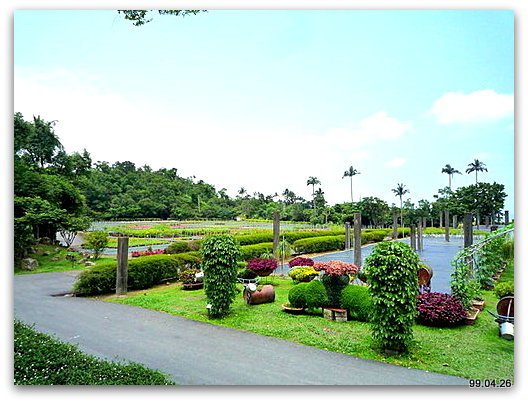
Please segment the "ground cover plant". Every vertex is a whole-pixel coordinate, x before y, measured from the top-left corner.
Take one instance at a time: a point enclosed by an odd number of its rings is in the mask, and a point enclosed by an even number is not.
[[[62,342],[48,335],[36,331],[31,327],[15,319],[14,326],[14,385],[172,385],[173,383],[168,376],[135,363],[120,363],[104,360],[82,353],[76,346]]]
[[[513,379],[513,343],[498,337],[498,326],[491,315],[480,315],[474,325],[451,328],[433,328],[414,323],[413,328],[414,341],[405,355],[388,356],[374,348],[369,323],[354,321],[343,323],[332,322],[323,318],[319,312],[313,312],[306,315],[292,315],[283,311],[281,305],[288,303],[288,293],[294,285],[289,279],[282,279],[277,275],[274,284],[276,298],[274,303],[250,306],[242,298],[242,286],[238,285],[239,292],[231,306],[231,314],[223,318],[210,318],[205,310],[206,298],[203,290],[185,291],[180,290],[181,284],[161,285],[148,290],[132,291],[125,297],[105,296],[103,301],[128,304],[161,311],[178,316],[282,339],[362,358],[376,360],[402,366],[476,379]],[[492,291],[483,291],[483,297],[489,307],[495,306],[498,300]]]

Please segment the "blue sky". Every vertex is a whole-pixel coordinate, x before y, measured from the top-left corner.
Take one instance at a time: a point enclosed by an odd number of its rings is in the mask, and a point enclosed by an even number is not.
[[[20,111],[28,118],[35,114],[57,122],[56,131],[68,151],[88,150],[96,161],[128,160],[155,168],[175,166],[184,177],[193,175],[235,195],[239,187],[271,194],[288,188],[309,199],[308,176],[317,176],[329,203],[350,201],[349,180],[342,179],[343,171],[351,164],[362,173],[354,178],[354,197],[378,196],[391,204],[399,202],[390,190],[402,182],[408,187],[410,200],[429,199],[449,182],[440,169],[448,163],[464,173],[454,178],[454,188],[474,183],[474,175],[465,175],[466,166],[476,157],[486,164],[489,172],[478,175],[481,181],[504,183],[509,196],[506,205],[513,217],[514,173],[514,54],[513,11],[326,11],[214,11],[181,19],[162,15],[143,27],[134,27],[113,11],[40,11],[15,11],[14,37],[15,111]]]

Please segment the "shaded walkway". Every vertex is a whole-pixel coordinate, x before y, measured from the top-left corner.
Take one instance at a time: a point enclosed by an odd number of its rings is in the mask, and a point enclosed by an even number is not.
[[[126,305],[107,303],[91,299],[50,296],[70,290],[77,272],[64,272],[14,276],[14,303],[15,317],[29,324],[35,324],[36,330],[55,335],[64,341],[79,345],[81,350],[105,359],[131,360],[168,373],[176,383],[184,385],[468,385],[465,379],[366,360],[314,348],[282,340],[181,318],[163,313]]]

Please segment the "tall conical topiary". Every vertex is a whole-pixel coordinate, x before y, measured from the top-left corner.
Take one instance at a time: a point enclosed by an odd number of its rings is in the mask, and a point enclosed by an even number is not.
[[[372,320],[372,337],[385,351],[406,352],[413,338],[412,328],[417,313],[416,304],[418,289],[417,272],[420,266],[420,260],[417,254],[406,244],[399,242],[380,242],[374,249],[370,256],[366,257],[365,268],[373,303]]]

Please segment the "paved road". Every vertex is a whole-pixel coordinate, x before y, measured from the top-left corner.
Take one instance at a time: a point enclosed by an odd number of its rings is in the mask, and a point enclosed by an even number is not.
[[[450,285],[452,269],[451,262],[454,257],[463,247],[463,237],[459,236],[451,236],[450,242],[445,241],[443,235],[439,236],[430,236],[424,237],[424,250],[418,253],[421,259],[433,269],[433,277],[431,281],[431,287],[432,291],[446,293],[450,293],[451,289]],[[354,263],[354,250],[348,250],[324,254],[313,258],[316,261],[323,261],[338,260]],[[375,244],[362,246],[362,261],[373,251]],[[276,272],[279,274],[287,274],[290,268],[285,264],[286,268],[279,267]],[[400,241],[409,244],[409,238]]]
[[[76,276],[76,272],[65,272],[14,276],[14,301],[15,317],[29,324],[35,324],[36,330],[51,334],[67,342],[78,344],[83,351],[106,359],[131,360],[168,373],[177,384],[184,385],[468,385],[465,379],[396,366],[373,361],[363,360],[286,341],[181,318],[162,313],[125,305],[108,303],[82,298],[50,296],[70,290]]]

